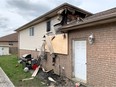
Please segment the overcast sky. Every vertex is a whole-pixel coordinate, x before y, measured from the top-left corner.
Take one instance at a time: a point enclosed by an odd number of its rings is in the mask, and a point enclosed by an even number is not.
[[[116,0],[1,0],[0,5],[0,37],[14,32],[14,30],[23,25],[43,14],[60,5],[61,4],[65,3],[66,2],[70,4],[74,5],[78,7],[93,13],[101,12],[102,11],[116,7]]]

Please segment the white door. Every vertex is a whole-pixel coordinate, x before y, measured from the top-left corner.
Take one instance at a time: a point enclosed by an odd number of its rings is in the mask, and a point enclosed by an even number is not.
[[[2,55],[3,51],[1,46],[0,49],[0,55]]]
[[[85,40],[83,41],[73,41],[73,50],[74,54],[73,52],[74,60],[74,74],[75,78],[76,78],[81,81],[81,80],[85,82],[86,82],[86,41]]]

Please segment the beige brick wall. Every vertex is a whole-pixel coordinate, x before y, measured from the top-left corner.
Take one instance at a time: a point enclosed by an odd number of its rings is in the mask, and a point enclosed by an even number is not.
[[[116,87],[116,23],[109,23],[111,24],[107,24],[98,26],[91,27],[84,29],[76,30],[74,31],[70,31],[69,36],[69,43],[73,42],[72,41],[72,39],[81,39],[85,38],[87,41],[87,82],[88,84],[93,86],[96,87]],[[95,37],[95,43],[92,45],[91,46],[88,42],[88,36],[92,33],[93,33]],[[71,49],[72,44],[71,46],[70,44],[69,48]]]

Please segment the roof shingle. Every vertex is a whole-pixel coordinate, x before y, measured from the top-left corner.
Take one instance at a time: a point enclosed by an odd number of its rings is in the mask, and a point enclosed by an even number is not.
[[[18,41],[18,33],[12,33],[14,34],[5,35],[7,36],[0,37],[0,42],[13,41]]]

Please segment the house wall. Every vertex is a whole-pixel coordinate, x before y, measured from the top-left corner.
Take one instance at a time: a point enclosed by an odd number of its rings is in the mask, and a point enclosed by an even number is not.
[[[96,26],[86,28],[78,30],[74,30],[69,32],[69,54],[70,52],[71,56],[69,56],[69,59],[73,60],[72,42],[74,39],[77,40],[83,40],[83,39],[87,41],[87,84],[92,86],[93,87],[116,87],[116,56],[116,23],[110,23],[108,24],[107,24]],[[88,37],[92,32],[95,37],[95,41],[91,46],[88,41]],[[72,61],[72,65],[73,67],[73,63]]]
[[[9,47],[18,47],[18,42],[13,42],[12,41],[13,45]],[[0,42],[0,45],[9,45],[9,42]]]
[[[26,29],[19,32],[19,38],[18,36],[19,40],[19,57],[20,57],[24,54],[32,54],[33,59],[34,58],[37,58],[39,54],[39,50],[42,44],[42,42],[43,38],[41,38],[45,35],[46,31],[46,21],[41,23],[40,23],[34,26],[35,28],[35,35],[33,36],[29,36],[29,29]],[[60,74],[62,71],[62,69],[59,69],[63,67],[66,69],[65,75],[66,73],[66,77],[67,76],[71,78],[71,72],[70,68],[71,70],[71,65],[70,63],[71,59],[67,58],[67,55],[58,55],[57,59],[56,57],[56,62],[55,66],[52,66],[53,62],[52,64],[52,59],[49,53],[46,54],[48,54],[47,58],[49,59],[45,62],[44,62],[43,66],[45,67],[43,68],[49,69],[47,70],[54,69],[55,71],[55,73]],[[53,25],[58,23],[61,22],[57,20],[58,17],[57,16],[51,19],[51,26],[53,33],[54,31],[54,27]],[[38,50],[35,50],[36,49]]]
[[[85,28],[71,31],[69,31],[69,41],[68,39],[69,45],[68,54],[66,55],[57,54],[56,62],[55,66],[52,66],[52,59],[49,53],[47,53],[47,61],[44,61],[43,64],[44,68],[48,69],[46,70],[54,69],[55,73],[60,74],[62,73],[62,67],[64,67],[65,72],[64,72],[66,77],[67,76],[68,78],[72,78],[73,72],[73,64],[72,41],[75,40],[83,40],[83,39],[87,41],[87,85],[94,87],[115,87],[116,85],[116,62],[115,64],[116,58],[116,34],[116,23],[111,23],[107,24],[101,25]],[[20,55],[22,55],[26,53],[31,53],[33,56],[37,57],[37,56],[39,52],[31,50],[24,50],[22,49],[18,51],[20,51]],[[91,46],[88,41],[88,37],[92,32],[95,37],[95,41]]]
[[[11,43],[14,45],[10,45],[9,44],[8,40],[7,42],[0,42],[0,45],[9,45],[9,49],[10,50],[8,50],[10,54],[17,54],[18,52],[18,42],[15,41]]]
[[[0,46],[0,55],[9,55],[9,47],[5,46]]]
[[[29,28],[21,31],[19,33],[19,49],[28,50],[36,50],[37,49],[39,51],[42,45],[43,41],[43,37],[46,33],[46,24],[47,20],[45,21],[40,23],[34,26],[35,30],[34,28],[34,36],[30,36],[29,33]],[[54,17],[48,20],[51,20],[51,29],[54,33],[54,26],[53,25],[59,22],[57,19],[57,17]]]

